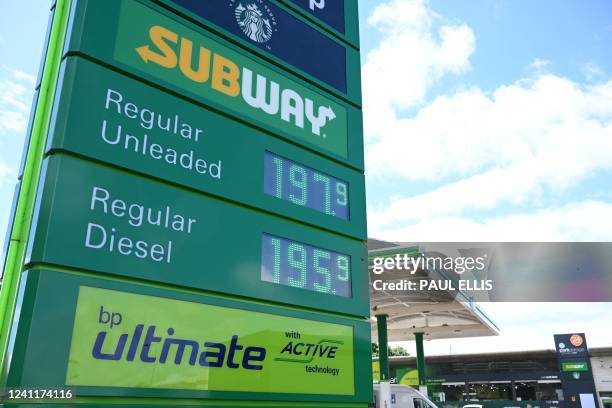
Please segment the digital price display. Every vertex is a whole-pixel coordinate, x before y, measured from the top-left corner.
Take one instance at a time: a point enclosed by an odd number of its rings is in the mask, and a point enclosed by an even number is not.
[[[262,240],[262,258],[261,277],[262,281],[329,294],[347,297],[351,297],[351,267],[350,256],[323,249],[263,233]]]
[[[264,190],[266,194],[288,201],[300,206],[307,207],[326,214],[346,220],[349,220],[349,192],[348,183],[346,182],[266,151],[264,163]]]

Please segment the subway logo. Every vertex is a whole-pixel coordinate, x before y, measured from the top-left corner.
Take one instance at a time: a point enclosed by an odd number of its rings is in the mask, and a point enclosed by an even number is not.
[[[153,51],[149,44],[136,48],[136,50],[144,62],[156,64],[164,68],[172,70],[178,69],[182,75],[197,84],[209,84],[212,89],[233,98],[240,97],[252,108],[259,109],[269,115],[278,116],[282,120],[304,129],[306,121],[310,130],[314,135],[321,136],[321,130],[328,122],[336,118],[333,108],[329,106],[319,106],[315,108],[315,102],[291,88],[281,88],[280,84],[268,79],[265,75],[257,74],[218,53],[214,53],[203,45],[194,45],[193,41],[161,26],[152,26],[149,31],[150,40],[153,47],[160,51]]]
[[[164,81],[207,103],[211,102],[225,111],[238,116],[250,123],[255,123],[281,136],[313,144],[323,150],[346,158],[348,145],[347,108],[331,99],[258,62],[206,35],[135,1],[122,2],[114,53],[117,60]]]

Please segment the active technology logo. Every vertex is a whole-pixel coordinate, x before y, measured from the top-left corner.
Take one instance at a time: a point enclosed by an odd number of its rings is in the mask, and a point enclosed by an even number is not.
[[[251,40],[257,43],[266,43],[272,38],[274,30],[273,25],[275,21],[274,15],[268,7],[264,5],[260,8],[254,3],[245,3],[246,6],[240,3],[235,8],[235,17],[239,26],[247,37]]]
[[[309,343],[298,341],[289,341],[280,353],[281,356],[274,359],[276,361],[290,363],[303,364],[307,373],[323,374],[327,374],[335,377],[340,375],[340,368],[335,367],[331,367],[326,364],[320,365],[320,363],[335,359],[340,347],[344,345],[343,341],[328,339],[322,339],[315,343]],[[301,339],[300,332],[291,332],[285,334],[287,338],[297,339]]]

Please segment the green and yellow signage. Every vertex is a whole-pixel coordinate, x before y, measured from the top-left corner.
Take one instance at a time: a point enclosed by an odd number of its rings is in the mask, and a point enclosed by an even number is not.
[[[566,372],[585,372],[589,371],[589,366],[587,361],[565,361],[561,362],[561,371]]]
[[[98,397],[115,395],[120,390],[125,397],[172,398],[200,398],[272,401],[276,400],[357,402],[368,396],[371,383],[370,368],[366,358],[369,346],[369,324],[365,320],[340,317],[218,297],[99,278],[78,274],[36,269],[25,273],[21,295],[22,317],[15,333],[16,339],[12,351],[19,361],[12,363],[7,386],[14,387],[23,384],[40,387],[69,387],[77,396]]]
[[[216,1],[215,11],[191,0],[57,0],[52,7],[52,24],[17,196],[0,294],[0,371],[7,389],[70,390],[71,403],[86,406],[116,405],[179,406],[261,406],[364,407],[371,401],[372,379],[366,246],[366,220],[362,122],[355,7],[328,8],[323,16],[305,14],[300,2],[293,4],[275,0]],[[309,41],[331,69],[297,52],[293,43]],[[66,401],[48,398],[35,403],[66,405]],[[258,19],[263,12],[279,17],[272,23]]]
[[[236,309],[119,292],[89,287],[80,287],[65,384],[73,386],[93,386],[251,392],[278,392],[302,394],[354,395],[353,327]],[[227,322],[220,326],[219,321]]]

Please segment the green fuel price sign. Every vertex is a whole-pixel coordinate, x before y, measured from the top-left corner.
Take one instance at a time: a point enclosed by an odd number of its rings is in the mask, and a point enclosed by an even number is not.
[[[362,240],[366,238],[364,177],[361,172],[330,161],[189,101],[173,96],[83,59],[68,57],[62,65],[61,84],[56,101],[47,152],[69,152],[105,162],[163,180],[288,217]]]
[[[283,408],[298,405],[365,407],[372,397],[370,330],[366,256],[365,190],[356,6],[314,4],[319,9],[309,12],[304,1],[254,0],[247,4],[214,0],[224,7],[213,10],[189,0],[57,0],[52,7],[52,25],[16,201],[0,295],[0,382],[11,388],[74,389],[77,405],[129,404],[248,406],[254,401]],[[255,27],[272,23],[259,19],[258,11],[279,15],[273,39]],[[325,65],[299,54],[299,41],[309,41]],[[263,39],[269,44],[248,44]]]
[[[47,159],[44,182],[41,186],[27,262],[62,265],[104,273],[193,288],[209,290],[362,316],[368,314],[367,285],[363,282],[361,269],[364,247],[360,241],[346,238],[268,214],[181,189],[67,156],[55,155]]]
[[[356,402],[368,397],[371,380],[369,369],[369,325],[367,321],[281,308],[153,287],[46,270],[28,271],[22,289],[22,321],[17,329],[8,387],[28,385],[49,388],[72,388],[78,397],[114,396],[120,390],[123,397],[231,399],[235,400]],[[27,342],[28,337],[46,341]]]

